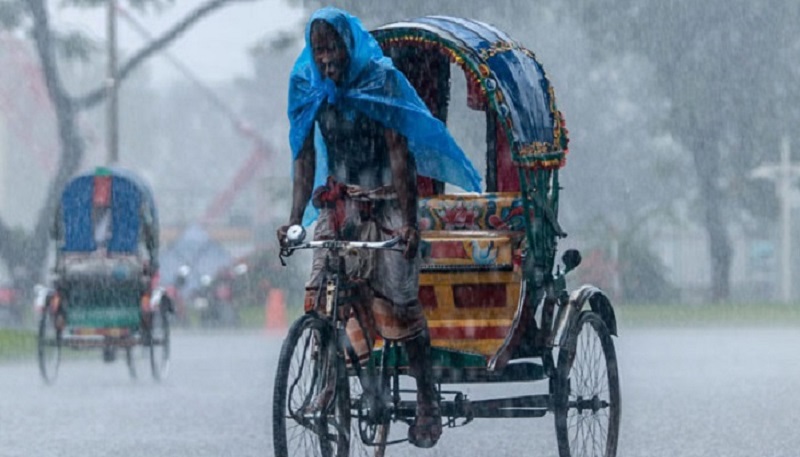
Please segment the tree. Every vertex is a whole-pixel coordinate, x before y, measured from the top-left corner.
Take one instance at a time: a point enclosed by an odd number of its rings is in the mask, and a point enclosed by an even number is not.
[[[796,2],[779,0],[761,4],[740,0],[699,2],[688,0],[665,2],[643,2],[632,0],[617,0],[602,2],[572,0],[565,2],[552,2],[562,13],[577,18],[585,32],[597,43],[597,52],[608,58],[624,52],[634,52],[645,57],[656,66],[659,90],[671,100],[663,127],[691,151],[699,188],[698,200],[695,205],[697,222],[704,227],[708,236],[711,265],[711,300],[726,301],[730,294],[730,272],[733,253],[728,231],[730,225],[746,214],[763,222],[774,220],[776,205],[771,189],[766,184],[748,179],[749,172],[761,162],[777,156],[779,139],[797,123],[800,91],[795,83],[800,42],[796,27],[800,6]]]
[[[94,89],[79,95],[71,93],[65,86],[60,65],[64,59],[90,58],[90,40],[78,32],[62,34],[52,28],[47,0],[0,0],[0,28],[11,30],[24,30],[31,38],[37,53],[48,94],[55,111],[60,149],[57,172],[49,184],[45,202],[39,210],[34,229],[24,236],[15,235],[10,226],[0,217],[0,256],[10,269],[20,267],[29,272],[28,281],[39,282],[47,255],[49,230],[60,193],[68,181],[77,171],[84,157],[85,145],[77,124],[77,117],[81,112],[89,110],[104,101],[108,93],[105,84],[101,83]],[[171,27],[162,35],[131,55],[129,59],[121,64],[117,72],[117,80],[121,83],[146,60],[166,47],[199,21],[223,7],[233,3],[253,0],[207,0]],[[140,11],[167,6],[173,0],[126,0],[129,6]],[[78,8],[97,8],[107,4],[107,0],[69,0],[61,3]]]

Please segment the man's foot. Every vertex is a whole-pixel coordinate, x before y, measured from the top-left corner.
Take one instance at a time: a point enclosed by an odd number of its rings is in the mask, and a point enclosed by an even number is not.
[[[442,433],[441,415],[438,403],[434,402],[428,403],[418,402],[417,406],[415,422],[409,427],[408,434],[409,442],[415,446],[421,448],[431,448],[436,445]]]
[[[335,395],[336,382],[333,376],[329,376],[329,379],[323,387],[321,391],[317,393],[301,411],[301,414],[305,416],[312,416],[327,410],[331,403]]]

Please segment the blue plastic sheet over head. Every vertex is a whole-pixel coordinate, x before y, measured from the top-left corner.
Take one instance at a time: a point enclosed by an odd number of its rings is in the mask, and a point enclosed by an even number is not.
[[[298,157],[303,144],[314,125],[317,112],[325,101],[333,105],[347,116],[354,117],[358,112],[407,137],[409,149],[415,160],[418,174],[456,185],[468,191],[480,191],[480,175],[450,134],[444,124],[433,116],[405,77],[383,53],[378,43],[355,16],[335,8],[328,7],[315,11],[305,29],[306,46],[295,63],[290,78],[289,98],[290,142],[294,160]],[[313,60],[310,42],[311,25],[316,19],[330,23],[343,39],[350,57],[349,65],[339,86],[320,74]],[[323,183],[326,176],[318,167],[327,165],[327,155],[322,138],[317,131],[315,135],[317,172],[315,178],[315,187]],[[311,223],[316,214],[308,210],[303,224]]]

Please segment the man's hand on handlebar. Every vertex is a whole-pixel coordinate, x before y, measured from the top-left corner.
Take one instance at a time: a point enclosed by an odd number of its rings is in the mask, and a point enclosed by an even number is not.
[[[303,241],[305,237],[305,231],[301,225],[296,223],[294,224],[284,225],[278,228],[277,233],[279,244],[282,248],[287,248],[297,244]]]
[[[294,224],[281,225],[277,230],[277,237],[280,247],[284,248],[288,247],[287,234],[289,227]]]
[[[405,226],[399,230],[398,233],[405,246],[403,254],[406,259],[413,259],[417,254],[420,238],[418,230],[411,226]]]

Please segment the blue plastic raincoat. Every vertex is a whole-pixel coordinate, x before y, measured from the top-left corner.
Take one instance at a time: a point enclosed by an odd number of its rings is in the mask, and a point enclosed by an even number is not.
[[[480,191],[480,177],[477,171],[447,130],[446,126],[433,116],[405,77],[383,53],[378,43],[356,17],[336,8],[328,7],[316,11],[309,20],[305,32],[306,46],[295,63],[290,78],[289,98],[290,142],[294,160],[298,157],[304,141],[314,125],[317,112],[324,101],[335,106],[346,115],[354,117],[356,113],[361,113],[402,134],[407,138],[409,149],[415,159],[418,174],[456,185],[468,191]],[[313,60],[310,35],[311,24],[318,18],[331,24],[344,40],[351,61],[345,73],[342,85],[338,87],[329,79],[321,75]],[[327,175],[327,156],[320,132],[315,128],[316,163],[315,188],[323,183]],[[317,213],[313,209],[305,211],[304,226],[314,221]]]

